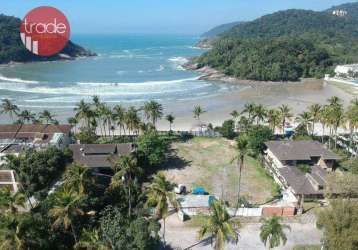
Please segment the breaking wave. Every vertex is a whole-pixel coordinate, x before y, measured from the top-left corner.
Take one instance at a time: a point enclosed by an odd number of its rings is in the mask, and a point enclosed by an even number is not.
[[[29,80],[25,80],[18,78],[9,78],[4,76],[0,74],[0,80],[6,82],[24,83],[27,84],[37,84],[40,82],[36,81]]]

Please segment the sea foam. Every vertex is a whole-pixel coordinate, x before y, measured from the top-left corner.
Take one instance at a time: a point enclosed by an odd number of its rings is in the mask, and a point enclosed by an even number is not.
[[[40,82],[36,81],[29,80],[25,80],[18,78],[9,78],[4,76],[0,74],[0,80],[6,82],[24,83],[27,84],[37,84]]]

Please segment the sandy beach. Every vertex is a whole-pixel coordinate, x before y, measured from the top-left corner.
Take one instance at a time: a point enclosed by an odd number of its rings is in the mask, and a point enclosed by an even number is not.
[[[210,98],[205,98],[197,100],[164,104],[165,112],[174,114],[176,118],[173,128],[175,130],[189,130],[195,127],[196,122],[191,111],[195,105],[201,105],[207,112],[203,114],[201,120],[206,123],[212,123],[214,126],[222,124],[223,121],[230,118],[230,113],[234,110],[242,110],[244,105],[249,102],[253,102],[262,104],[266,107],[277,107],[283,104],[289,105],[292,109],[294,114],[297,115],[303,111],[309,106],[314,103],[325,104],[328,98],[332,96],[337,96],[343,100],[346,107],[352,99],[358,96],[356,92],[352,92],[351,87],[358,91],[358,87],[346,86],[343,84],[331,83],[315,79],[306,79],[301,82],[291,83],[249,84],[243,83],[241,88],[237,90]],[[166,121],[159,121],[159,129],[168,130],[168,125]]]
[[[214,126],[221,125],[223,121],[230,118],[230,113],[234,110],[241,111],[246,103],[253,102],[262,104],[266,107],[277,107],[283,104],[289,105],[296,116],[313,103],[325,104],[327,99],[333,96],[337,96],[343,100],[346,107],[351,100],[357,96],[358,87],[341,83],[327,82],[323,80],[311,79],[305,79],[300,82],[288,83],[253,83],[241,82],[229,83],[217,83],[220,84],[228,84],[230,91],[219,93],[210,97],[205,97],[196,99],[180,100],[173,102],[162,102],[164,110],[164,114],[172,114],[176,117],[173,126],[173,130],[195,130],[197,122],[193,117],[192,110],[195,105],[200,105],[207,112],[200,117],[203,123],[212,123]],[[59,109],[48,109],[55,114],[57,119],[62,122],[66,122],[68,117],[74,116],[74,112],[68,109],[64,110],[59,107]],[[159,130],[169,130],[169,125],[167,121],[164,119],[159,121],[157,126]],[[3,123],[9,122],[8,117],[1,115],[0,120]],[[32,112],[39,112],[43,109],[33,109]],[[142,105],[137,102],[136,106]]]

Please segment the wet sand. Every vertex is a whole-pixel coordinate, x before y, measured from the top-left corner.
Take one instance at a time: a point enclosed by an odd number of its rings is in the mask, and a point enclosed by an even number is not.
[[[165,105],[166,113],[173,113],[176,117],[173,130],[190,130],[194,128],[197,123],[192,114],[193,107],[196,105],[201,105],[203,109],[208,112],[202,115],[201,120],[206,123],[212,123],[214,126],[221,125],[223,121],[230,118],[230,113],[234,110],[241,111],[246,103],[251,102],[259,103],[264,105],[268,108],[273,107],[277,107],[283,104],[289,105],[292,109],[295,115],[299,114],[312,104],[316,103],[325,104],[328,98],[332,96],[337,96],[344,101],[346,107],[352,99],[358,96],[357,92],[353,92],[342,84],[338,85],[315,79],[305,79],[303,82],[291,83],[249,84],[251,85],[244,84],[242,89],[235,90],[212,98],[204,98],[199,100],[180,102]],[[167,130],[168,126],[167,122],[161,121],[159,124],[159,129]],[[358,86],[354,88],[358,91]]]

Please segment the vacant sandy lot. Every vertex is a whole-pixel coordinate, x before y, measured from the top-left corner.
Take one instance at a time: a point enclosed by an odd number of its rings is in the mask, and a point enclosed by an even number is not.
[[[221,138],[195,138],[184,143],[176,143],[172,145],[174,153],[174,159],[168,162],[167,166],[167,170],[163,171],[170,180],[178,184],[184,184],[190,189],[196,186],[203,186],[206,190],[220,198],[234,203],[237,199],[238,179],[238,169],[235,162],[231,163],[236,153],[234,146],[234,142]],[[274,191],[274,183],[271,177],[267,175],[264,169],[259,165],[257,161],[251,158],[247,157],[242,176],[242,187],[241,185],[242,194],[248,197],[251,202],[257,204],[263,203],[271,198]]]

